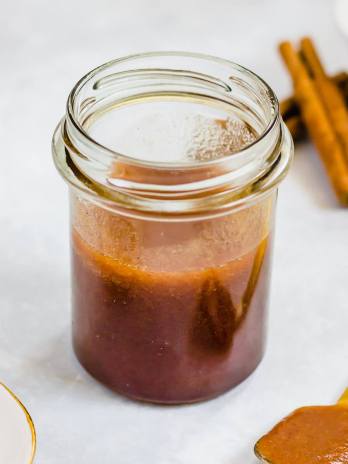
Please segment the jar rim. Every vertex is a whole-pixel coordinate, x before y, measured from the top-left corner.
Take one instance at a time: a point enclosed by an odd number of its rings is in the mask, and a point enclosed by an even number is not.
[[[278,100],[270,86],[254,72],[232,61],[200,53],[169,51],[160,51],[135,54],[113,60],[95,68],[83,76],[75,85],[69,95],[66,115],[54,133],[52,147],[55,163],[63,178],[83,195],[107,208],[134,215],[155,216],[175,218],[206,214],[210,216],[226,214],[227,210],[244,208],[246,204],[254,203],[273,191],[285,176],[292,160],[293,148],[291,136],[280,116]],[[137,95],[145,74],[153,89],[153,73],[156,74],[156,85],[161,82],[162,72],[174,79],[175,90],[180,80],[178,95],[187,90],[187,76],[195,81],[195,85],[189,84],[188,88],[193,89],[192,95],[208,96],[212,99],[234,106],[233,102],[237,102],[241,111],[249,112],[258,121],[260,128],[255,140],[235,152],[213,159],[188,162],[149,161],[122,154],[105,146],[93,138],[84,127],[87,115],[98,115],[98,103],[102,102],[102,108],[110,108],[110,99],[116,97],[116,102],[121,101],[124,89]],[[128,186],[113,183],[109,168],[116,162],[149,170],[158,170],[160,180],[153,185],[149,179],[149,189],[156,194],[151,197],[143,189],[144,185],[130,182]],[[183,170],[194,174],[200,170],[209,174],[216,169],[216,177],[197,179],[194,175],[190,184],[178,183],[172,191],[162,181],[161,173],[172,172],[178,177]],[[81,123],[78,118],[80,110]],[[147,90],[142,95],[148,95]]]
[[[66,116],[70,124],[74,126],[75,130],[95,148],[113,158],[124,161],[131,164],[150,167],[176,168],[184,168],[197,167],[197,162],[187,162],[149,161],[136,158],[112,149],[99,142],[86,131],[75,114],[74,107],[74,100],[76,96],[86,83],[102,71],[107,69],[114,65],[121,63],[126,63],[136,59],[149,58],[181,57],[206,60],[206,61],[225,65],[236,71],[240,71],[253,79],[264,87],[268,96],[268,101],[271,107],[271,117],[262,132],[250,143],[244,146],[240,149],[225,156],[209,160],[205,160],[198,162],[201,167],[220,164],[226,162],[232,157],[235,159],[244,155],[245,151],[252,148],[265,138],[267,137],[277,123],[279,112],[279,102],[274,92],[267,82],[256,73],[245,67],[233,61],[207,54],[195,52],[177,51],[151,51],[139,53],[131,54],[111,60],[94,68],[77,81],[69,94],[66,107]]]

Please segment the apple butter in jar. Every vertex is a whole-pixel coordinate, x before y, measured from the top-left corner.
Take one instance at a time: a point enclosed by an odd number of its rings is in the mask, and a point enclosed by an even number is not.
[[[232,388],[252,373],[261,360],[264,352],[271,267],[274,214],[278,185],[287,172],[292,156],[292,141],[279,115],[277,99],[266,83],[253,73],[231,62],[198,54],[172,53],[161,52],[132,56],[110,62],[92,71],[78,82],[69,96],[66,115],[54,133],[53,146],[55,164],[70,186],[71,222],[73,338],[74,350],[80,362],[91,375],[118,393],[139,400],[162,403],[188,403],[212,398]]]

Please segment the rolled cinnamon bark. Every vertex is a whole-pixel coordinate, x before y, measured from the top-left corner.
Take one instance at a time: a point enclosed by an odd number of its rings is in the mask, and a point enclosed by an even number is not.
[[[338,139],[324,105],[320,99],[317,90],[304,65],[290,42],[284,42],[280,45],[279,49],[285,63],[292,77],[295,97],[299,105],[303,120],[312,139],[317,149],[337,197],[342,205],[348,206],[348,169],[345,160],[343,148]]]
[[[307,134],[306,128],[302,120],[300,109],[298,105],[294,96],[290,96],[280,102],[280,109],[282,116],[290,131],[295,141],[301,140],[305,138]],[[348,106],[348,74],[345,72],[341,72],[331,77],[332,82],[334,83],[341,94],[343,98],[346,106]]]
[[[332,126],[343,149],[348,171],[348,111],[344,99],[334,83],[330,79],[327,75],[316,50],[313,43],[310,38],[306,37],[301,40],[301,53],[304,59],[305,64],[313,78],[319,96],[325,107]]]

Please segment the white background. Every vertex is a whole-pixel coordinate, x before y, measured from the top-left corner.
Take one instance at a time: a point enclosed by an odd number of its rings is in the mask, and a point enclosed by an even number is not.
[[[293,170],[281,188],[278,211],[268,350],[263,363],[251,378],[235,390],[211,402],[185,407],[157,407],[130,402],[111,393],[88,377],[73,358],[70,345],[68,215],[67,189],[53,167],[50,151],[50,140],[54,128],[63,114],[67,94],[77,79],[93,67],[115,57],[139,51],[173,49],[205,52],[233,60],[257,71],[282,98],[290,91],[290,82],[277,53],[276,44],[282,38],[298,39],[301,35],[311,34],[315,39],[330,71],[348,68],[348,42],[336,28],[333,17],[333,3],[328,0],[199,0],[174,0],[24,1],[0,1],[0,143],[1,157],[0,180],[0,379],[16,391],[32,413],[38,432],[37,464],[254,464],[252,446],[256,439],[279,419],[299,405],[334,402],[348,382],[348,210],[338,209],[315,151],[310,145],[298,146]]]

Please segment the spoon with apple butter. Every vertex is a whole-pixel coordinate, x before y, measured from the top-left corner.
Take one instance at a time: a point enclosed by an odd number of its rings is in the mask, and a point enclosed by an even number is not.
[[[255,454],[263,463],[272,464],[341,464],[348,463],[348,388],[335,405],[301,407],[278,423],[272,430],[261,438],[255,445]]]

